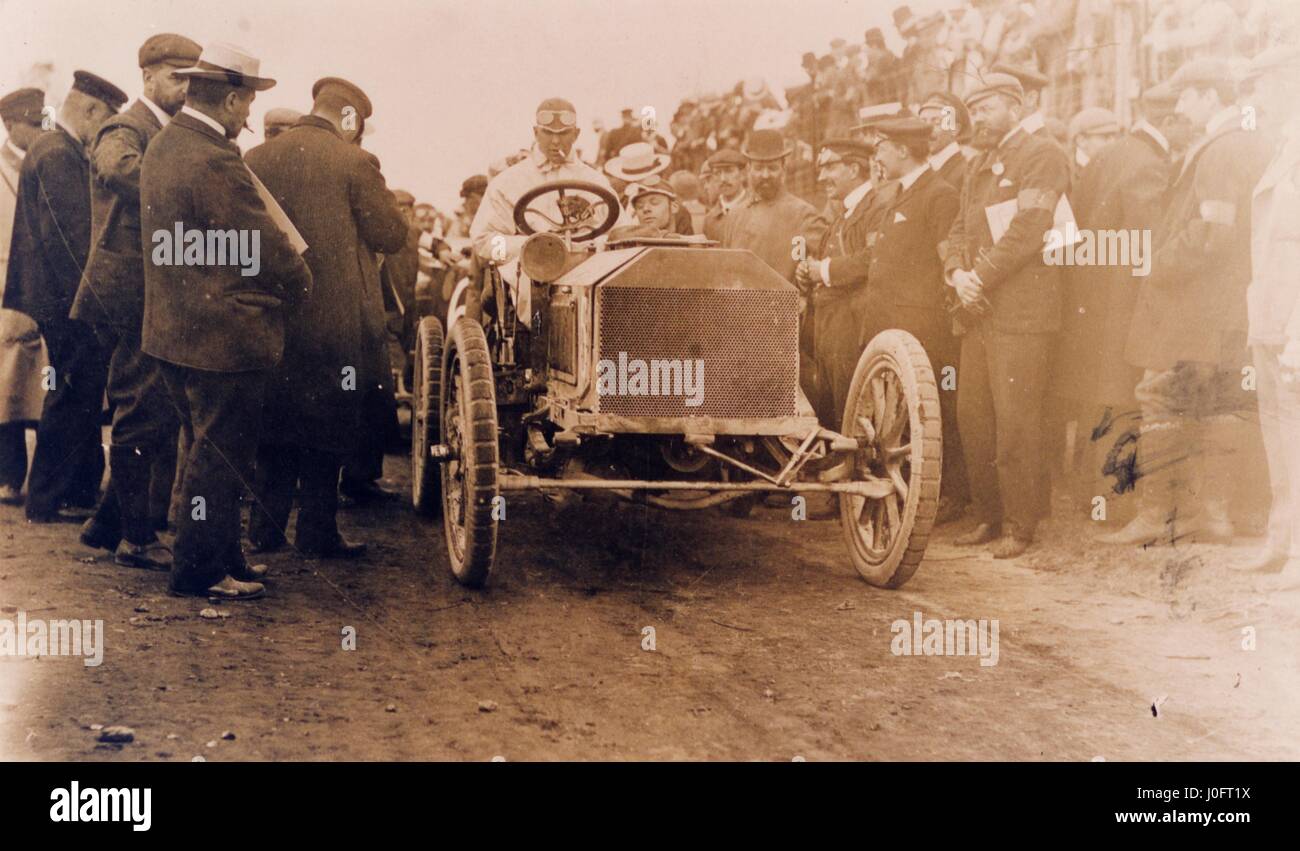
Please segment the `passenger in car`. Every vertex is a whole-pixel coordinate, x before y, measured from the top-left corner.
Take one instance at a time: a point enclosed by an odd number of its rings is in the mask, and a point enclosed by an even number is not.
[[[615,242],[621,239],[670,237],[679,235],[675,225],[680,209],[680,203],[670,184],[656,175],[637,183],[628,184],[624,196],[637,220],[636,224],[616,227],[610,231],[609,242]]]

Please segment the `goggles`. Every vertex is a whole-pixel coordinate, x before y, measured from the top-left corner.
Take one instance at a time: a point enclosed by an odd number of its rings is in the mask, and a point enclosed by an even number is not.
[[[577,117],[575,112],[567,110],[539,110],[536,114],[536,124],[542,127],[546,127],[556,122],[564,127],[568,128],[576,126],[577,121]]]

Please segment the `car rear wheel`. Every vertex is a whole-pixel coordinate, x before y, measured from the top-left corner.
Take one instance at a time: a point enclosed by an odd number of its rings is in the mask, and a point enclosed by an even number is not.
[[[856,437],[870,436],[867,447],[854,454],[853,479],[880,478],[892,482],[895,491],[881,500],[846,494],[840,494],[841,525],[854,566],[868,584],[897,589],[913,575],[921,563],[937,511],[943,450],[938,395],[931,364],[917,338],[897,329],[882,332],[869,343],[859,360],[848,395],[842,433]]]
[[[430,454],[431,447],[440,442],[440,413],[443,342],[443,333],[440,321],[434,316],[422,318],[418,327],[413,369],[411,439],[412,487],[412,504],[421,514],[433,515],[440,505],[440,471]]]
[[[482,325],[472,319],[461,318],[452,326],[446,343],[442,369],[441,434],[450,454],[442,466],[442,491],[444,526],[451,568],[455,580],[469,587],[482,587],[488,579],[494,562],[498,529],[498,446],[495,389],[490,356]]]

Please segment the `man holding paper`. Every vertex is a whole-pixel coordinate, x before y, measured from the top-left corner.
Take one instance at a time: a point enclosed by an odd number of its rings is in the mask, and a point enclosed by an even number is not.
[[[142,350],[160,361],[164,380],[190,441],[182,475],[182,494],[169,588],[175,594],[246,600],[263,595],[265,567],[248,565],[240,548],[240,493],[251,482],[267,373],[281,359],[285,340],[283,303],[301,301],[312,288],[311,272],[289,236],[277,222],[233,141],[245,125],[256,92],[272,87],[276,81],[259,76],[260,61],[231,45],[213,44],[206,46],[195,65],[177,72],[190,78],[184,107],[149,143],[140,171],[141,233],[151,235],[178,227],[208,229],[208,244],[216,234],[246,234],[258,237],[258,271],[252,274],[223,252],[219,256],[187,244],[182,264],[154,252],[146,254]]]
[[[1061,294],[1057,268],[1044,263],[1045,239],[1069,181],[1068,159],[1057,144],[1026,132],[1019,123],[1024,91],[1015,76],[989,73],[966,98],[974,126],[973,144],[982,152],[970,163],[962,189],[960,209],[941,251],[947,284],[955,289],[962,308],[959,315],[962,337],[957,413],[977,526],[956,541],[966,546],[998,541],[992,553],[998,558],[1016,557],[1027,549],[1049,500],[1039,468],[1042,462],[1042,417],[1051,342],[1060,325]]]

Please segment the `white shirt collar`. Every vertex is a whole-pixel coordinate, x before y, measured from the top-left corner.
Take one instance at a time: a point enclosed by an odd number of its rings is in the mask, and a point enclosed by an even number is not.
[[[961,149],[957,142],[949,142],[947,146],[929,157],[929,164],[936,172],[940,169],[954,156],[960,155]]]
[[[1076,147],[1075,152],[1075,161],[1078,166],[1082,168],[1086,168],[1090,161],[1089,156],[1081,149]]]
[[[14,145],[11,139],[6,138],[4,146],[10,153],[15,158],[20,161],[24,158],[25,152]]]
[[[1003,145],[1018,132],[1025,128],[1022,121],[1022,123],[1012,127],[1010,131],[1002,137],[998,144],[999,149]],[[1026,134],[1033,133],[1029,130],[1025,130]]]
[[[570,149],[569,153],[564,163],[558,164],[552,164],[535,142],[531,149],[530,156],[533,163],[538,169],[544,173],[558,169],[567,165],[571,165],[577,162],[576,145]]]
[[[843,202],[846,218],[851,215],[859,204],[873,188],[873,183],[870,181],[866,181],[847,194]]]
[[[1206,134],[1210,135],[1215,133],[1231,122],[1238,119],[1240,114],[1238,107],[1234,104],[1226,107],[1210,119],[1206,125]]]
[[[1040,112],[1036,112],[1027,116],[1020,122],[1018,126],[1026,131],[1026,133],[1032,135],[1045,126],[1044,115]]]
[[[142,95],[139,99],[154,115],[162,126],[166,126],[172,118],[154,102],[146,96]]]
[[[929,162],[923,162],[922,164],[905,175],[900,178],[900,183],[903,190],[909,189],[923,173],[930,169]]]
[[[1151,136],[1164,151],[1168,154],[1170,151],[1170,145],[1166,137],[1154,126],[1144,119],[1139,119],[1133,126],[1133,131],[1141,131]]]
[[[719,203],[724,213],[728,213],[743,203],[747,195],[747,190],[742,189],[740,193],[733,199],[729,201],[719,195]]]
[[[186,105],[182,107],[181,112],[207,125],[219,133],[222,139],[227,139],[226,129],[214,119]]]

